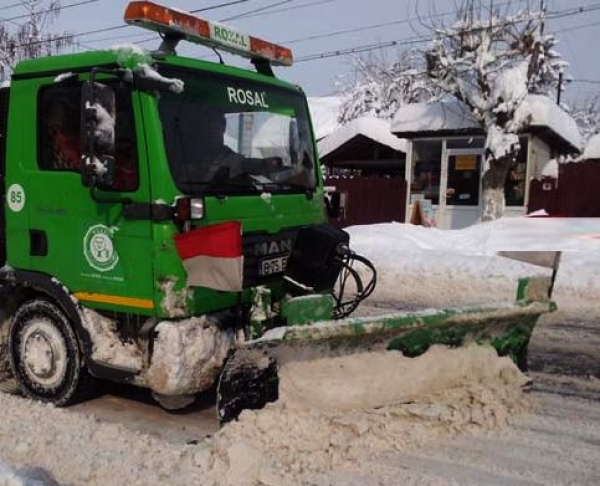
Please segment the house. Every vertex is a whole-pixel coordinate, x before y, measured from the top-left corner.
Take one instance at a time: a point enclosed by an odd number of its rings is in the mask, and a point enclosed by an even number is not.
[[[406,220],[411,213],[416,200],[433,208],[436,226],[443,229],[459,229],[475,223],[481,216],[481,190],[486,136],[482,128],[466,105],[454,98],[447,98],[440,101],[406,105],[398,110],[392,121],[391,130],[394,135],[408,140],[405,174],[408,185],[406,197]],[[517,159],[509,171],[505,186],[506,216],[527,214],[530,200],[530,180],[542,176],[549,161],[562,155],[578,154],[581,147],[581,136],[574,120],[547,96],[528,94],[518,110],[517,116],[528,121],[528,127],[520,135],[520,149]]]
[[[343,171],[354,172],[362,176],[386,175],[390,176],[394,175],[404,177],[407,142],[393,135],[390,130],[390,121],[371,117],[363,117],[351,121],[344,125],[337,128],[326,137],[318,142],[318,150],[321,162],[328,168],[330,173],[338,173]]]
[[[339,127],[318,142],[318,149],[321,162],[325,167],[326,178],[325,182],[328,187],[341,193],[343,211],[340,218],[334,222],[339,226],[345,226],[395,221],[404,222],[406,196],[405,166],[406,154],[406,141],[395,137],[390,131],[390,121],[371,117],[363,117],[351,121]]]
[[[543,178],[531,180],[529,209],[533,211],[543,211],[551,216],[568,217],[581,217],[596,218],[600,217],[600,175],[600,133],[589,138],[581,157],[565,159],[559,163],[555,161],[548,165]]]

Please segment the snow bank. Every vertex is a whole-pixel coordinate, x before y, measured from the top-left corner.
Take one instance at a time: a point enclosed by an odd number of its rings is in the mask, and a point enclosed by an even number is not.
[[[589,237],[600,234],[600,219],[504,218],[493,222],[475,225],[461,230],[445,230],[395,223],[347,228],[351,236],[351,245],[354,250],[372,260],[378,270],[378,285],[370,300],[403,307],[434,307],[458,305],[473,305],[495,301],[509,301],[515,298],[517,278],[535,275],[550,275],[550,270],[497,256],[498,251],[564,251],[555,289],[555,297],[562,309],[584,308],[588,312],[600,314],[600,309],[593,309],[600,287],[600,239]]]

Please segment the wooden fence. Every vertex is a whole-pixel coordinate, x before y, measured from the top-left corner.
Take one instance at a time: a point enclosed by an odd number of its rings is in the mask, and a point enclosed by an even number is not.
[[[528,212],[545,209],[551,216],[566,217],[600,217],[600,162],[587,162],[560,164],[559,169],[559,175],[558,179],[533,180],[530,185],[530,200]]]
[[[333,187],[342,193],[343,209],[341,217],[330,222],[336,226],[345,227],[353,225],[370,224],[385,222],[404,222],[405,218],[407,184],[403,178],[385,178],[328,178],[325,182],[326,186]]]
[[[600,217],[600,161],[592,162],[585,162],[561,164],[559,168],[559,179],[533,180],[530,184],[530,194],[528,212],[545,209],[551,216],[564,217]],[[338,227],[386,222],[405,222],[407,184],[403,178],[385,178],[328,178],[325,182],[326,186],[333,187],[343,194],[344,207],[340,218],[330,222]]]

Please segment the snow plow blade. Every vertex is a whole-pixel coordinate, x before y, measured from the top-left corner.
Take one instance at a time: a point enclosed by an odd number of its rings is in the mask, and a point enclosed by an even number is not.
[[[269,330],[259,339],[247,342],[235,352],[221,377],[217,398],[217,406],[221,422],[226,422],[236,418],[243,409],[257,409],[277,399],[276,366],[289,361],[310,359],[316,355],[337,356],[379,350],[397,350],[410,357],[420,356],[435,344],[457,347],[469,343],[487,344],[493,346],[501,356],[509,356],[523,371],[527,365],[527,349],[532,332],[540,316],[557,309],[555,303],[550,300],[549,293],[553,278],[520,279],[516,302],[493,305],[424,310],[415,312],[397,312],[385,315],[316,322],[311,324],[279,327]]]

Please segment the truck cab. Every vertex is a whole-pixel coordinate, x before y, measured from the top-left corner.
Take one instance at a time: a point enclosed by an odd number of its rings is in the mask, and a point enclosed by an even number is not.
[[[199,385],[197,378],[157,385],[159,370],[152,371],[152,354],[160,354],[160,335],[191,333],[214,324],[220,329],[210,335],[221,365],[257,299],[257,291],[281,298],[287,261],[300,229],[324,223],[323,187],[306,99],[300,88],[273,77],[270,64],[292,62],[288,50],[212,23],[203,25],[196,17],[147,2],[130,2],[125,20],[162,32],[166,42],[153,54],[129,47],[28,60],[17,65],[9,86],[2,91],[4,150],[3,172],[6,203],[3,210],[6,262],[1,278],[12,290],[5,306],[13,317],[7,342],[15,376],[27,395],[61,405],[73,401],[84,374],[133,382],[153,389],[159,396],[198,392],[215,379],[212,375]],[[257,72],[175,55],[175,45],[182,39],[204,42],[246,54],[257,64]]]

